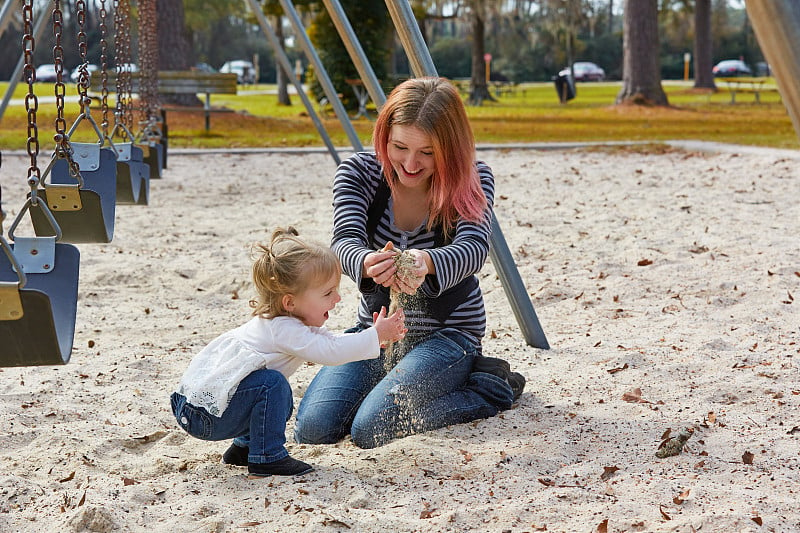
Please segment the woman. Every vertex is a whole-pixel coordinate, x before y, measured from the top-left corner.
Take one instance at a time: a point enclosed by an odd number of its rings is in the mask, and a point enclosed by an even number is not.
[[[332,246],[341,260],[344,272],[356,282],[362,295],[355,331],[369,327],[374,310],[389,306],[390,290],[414,296],[405,298],[406,334],[403,357],[388,371],[382,359],[359,361],[336,367],[323,367],[309,386],[298,409],[294,438],[301,443],[335,443],[350,433],[355,445],[369,449],[407,435],[492,416],[510,407],[521,393],[526,380],[519,374],[511,372],[507,361],[481,356],[481,340],[485,332],[486,318],[482,295],[476,276],[488,256],[495,180],[488,165],[474,160],[474,139],[459,93],[449,82],[436,78],[409,79],[392,90],[376,121],[373,138],[376,153],[358,153],[341,163],[334,180],[334,222]],[[413,259],[410,271],[398,271],[395,261],[399,250]]]

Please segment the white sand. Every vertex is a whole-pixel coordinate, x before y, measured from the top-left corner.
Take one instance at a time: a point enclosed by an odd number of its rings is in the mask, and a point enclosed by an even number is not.
[[[227,442],[205,443],[183,434],[171,416],[168,398],[192,355],[215,335],[249,318],[249,245],[278,225],[295,224],[303,235],[327,242],[330,233],[333,160],[328,154],[171,155],[162,180],[153,182],[150,206],[119,206],[113,243],[82,245],[78,320],[71,363],[62,367],[0,368],[0,531],[207,531],[406,532],[410,531],[549,532],[630,531],[800,531],[800,383],[798,379],[800,282],[800,178],[797,159],[774,154],[674,152],[664,155],[593,151],[480,151],[496,172],[498,218],[552,348],[544,351],[527,346],[491,263],[481,273],[489,314],[486,354],[507,358],[529,381],[517,407],[497,417],[406,438],[374,450],[360,450],[347,441],[330,447],[291,444],[292,422],[287,429],[290,454],[315,465],[316,471],[304,477],[248,480],[244,469],[219,464]],[[4,154],[1,177],[6,212],[13,218],[24,199],[27,157]],[[336,331],[353,324],[357,297],[352,281],[343,281],[343,299],[327,325]],[[665,432],[696,428],[681,455],[660,459],[654,455]],[[293,377],[297,402],[318,367],[306,366]]]

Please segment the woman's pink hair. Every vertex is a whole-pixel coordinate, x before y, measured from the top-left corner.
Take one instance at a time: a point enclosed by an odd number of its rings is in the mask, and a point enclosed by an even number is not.
[[[459,93],[449,82],[440,78],[413,78],[405,81],[393,89],[381,110],[374,127],[373,142],[377,157],[383,166],[383,171],[391,190],[395,185],[395,176],[388,157],[388,145],[390,132],[393,125],[414,126],[429,135],[432,143],[435,165],[429,195],[429,210],[428,229],[440,224],[446,234],[450,234],[459,218],[478,223],[482,221],[487,204],[480,182],[474,158],[475,148],[474,137]]]

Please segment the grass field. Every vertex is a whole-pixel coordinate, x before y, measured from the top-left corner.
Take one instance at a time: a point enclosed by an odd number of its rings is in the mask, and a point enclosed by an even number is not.
[[[565,105],[560,104],[553,83],[532,83],[519,85],[512,94],[506,94],[479,107],[467,107],[478,143],[560,142],[597,141],[661,141],[675,139],[691,139],[783,148],[798,148],[798,137],[779,95],[775,92],[762,95],[760,104],[754,102],[753,95],[737,95],[737,104],[731,104],[730,94],[722,85],[713,93],[692,89],[692,82],[664,81],[662,85],[669,98],[670,107],[621,106],[613,105],[621,82],[578,83],[576,98]],[[292,95],[292,106],[278,106],[274,85],[241,86],[238,95],[212,95],[213,107],[225,107],[238,112],[212,114],[210,131],[205,132],[203,114],[169,112],[168,119],[170,146],[204,148],[325,146],[299,96]],[[16,89],[11,104],[0,121],[0,149],[25,149],[27,137],[27,117],[24,102],[27,85],[21,84]],[[39,138],[43,153],[51,149],[56,115],[52,85],[40,84],[41,89],[37,120]],[[341,147],[351,145],[337,119],[331,113],[323,123],[334,144]],[[68,129],[78,117],[74,85],[68,85],[66,91],[68,103],[64,115]],[[353,121],[354,127],[364,145],[370,145],[372,122],[364,118]],[[87,121],[81,121],[72,140],[97,139],[96,135]],[[100,123],[100,107],[92,111],[93,118]],[[0,92],[5,94],[7,83],[0,83]]]

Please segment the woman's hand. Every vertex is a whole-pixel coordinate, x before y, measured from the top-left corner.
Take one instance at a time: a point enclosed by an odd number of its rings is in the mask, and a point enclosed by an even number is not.
[[[364,260],[363,269],[363,277],[372,278],[375,283],[387,287],[391,286],[394,283],[397,270],[394,259],[398,252],[393,247],[390,242],[384,249],[367,254]]]
[[[433,265],[430,256],[427,252],[416,249],[409,249],[402,252],[409,258],[413,259],[413,261],[404,262],[404,268],[397,271],[394,282],[394,286],[395,290],[408,294],[414,294],[424,281],[426,275],[433,272]]]

